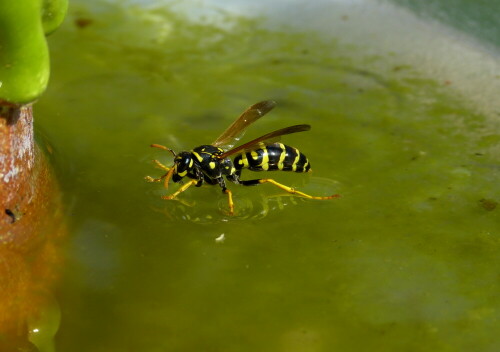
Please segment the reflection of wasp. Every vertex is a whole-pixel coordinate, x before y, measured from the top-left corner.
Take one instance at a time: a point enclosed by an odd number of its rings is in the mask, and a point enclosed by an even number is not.
[[[214,224],[224,222],[231,220],[245,220],[249,219],[256,220],[262,219],[290,207],[298,205],[298,201],[306,199],[301,197],[295,197],[291,194],[271,195],[260,194],[257,198],[244,198],[238,201],[238,211],[236,216],[234,215],[227,217],[220,214],[219,209],[226,208],[226,203],[219,204],[219,208],[215,208],[211,211],[200,207],[195,206],[195,203],[189,203],[182,201],[175,204],[169,204],[160,208],[158,207],[150,207],[154,211],[160,213],[170,220],[180,220],[187,221],[199,224]]]
[[[274,131],[235,148],[226,150],[221,147],[231,148],[231,144],[242,134],[247,127],[271,110],[277,104],[273,101],[263,101],[251,106],[210,145],[202,145],[190,151],[184,151],[177,154],[172,150],[162,145],[154,144],[150,146],[170,151],[174,157],[174,165],[169,168],[155,160],[156,165],[168,172],[159,178],[145,177],[148,182],[163,182],[167,189],[170,178],[175,182],[179,184],[184,177],[191,179],[171,195],[163,196],[162,199],[172,199],[193,185],[199,187],[205,182],[212,185],[218,184],[228,196],[230,214],[234,214],[234,205],[231,191],[227,188],[223,175],[229,181],[246,186],[250,186],[265,183],[270,183],[289,193],[311,199],[330,199],[338,197],[339,195],[321,197],[309,195],[267,178],[251,180],[240,180],[241,172],[243,168],[255,171],[270,171],[279,170],[283,171],[306,172],[310,171],[310,164],[306,156],[297,149],[277,142],[280,136],[310,130],[310,125],[296,125]],[[231,155],[236,155],[234,161],[229,160]]]

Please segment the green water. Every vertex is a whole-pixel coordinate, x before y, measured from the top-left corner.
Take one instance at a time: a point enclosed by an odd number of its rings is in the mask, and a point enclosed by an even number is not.
[[[422,77],[416,67],[389,56],[365,55],[362,48],[319,39],[315,35],[263,30],[256,21],[226,17],[226,29],[189,21],[167,9],[144,9],[104,4],[89,6],[74,0],[66,24],[51,37],[52,73],[50,89],[36,105],[37,129],[52,145],[55,163],[67,196],[68,216],[72,229],[63,281],[56,293],[63,317],[55,339],[56,351],[493,351],[500,348],[497,332],[499,313],[499,216],[500,132],[493,118],[475,111],[442,80]],[[170,154],[149,148],[150,143],[164,144],[178,151],[213,141],[247,106],[264,99],[275,99],[279,106],[248,130],[244,141],[288,125],[311,123],[312,131],[282,138],[308,155],[314,171],[312,175],[272,173],[276,179],[315,195],[342,194],[340,200],[308,201],[286,196],[270,185],[248,188],[230,184],[235,198],[236,216],[226,216],[226,199],[218,187],[191,188],[179,197],[186,203],[161,201],[160,196],[167,193],[159,184],[144,183],[143,176],[162,174],[150,161],[155,158],[170,164]],[[246,171],[242,175],[247,179],[261,175]]]

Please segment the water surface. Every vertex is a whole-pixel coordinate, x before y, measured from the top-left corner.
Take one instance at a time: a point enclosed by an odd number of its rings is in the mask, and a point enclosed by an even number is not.
[[[220,14],[222,25],[189,20],[166,7],[119,6],[111,2],[88,5],[82,1],[73,1],[66,24],[50,38],[53,70],[50,89],[36,106],[37,128],[50,139],[67,200],[73,229],[65,273],[58,295],[62,312],[61,327],[56,337],[57,351],[349,351],[372,350],[395,351],[492,351],[500,347],[494,329],[498,322],[499,184],[500,137],[494,116],[480,112],[453,91],[453,82],[421,75],[418,68],[389,54],[365,53],[363,47],[341,44],[334,34],[329,40],[312,34],[265,29],[258,20]],[[236,203],[236,217],[226,216],[226,199],[217,186],[189,190],[179,197],[185,203],[161,201],[160,195],[168,193],[158,184],[144,183],[143,176],[162,174],[150,161],[156,158],[169,165],[171,154],[149,148],[150,143],[164,144],[180,152],[213,141],[247,106],[264,99],[275,99],[279,106],[248,130],[244,141],[288,125],[309,123],[312,131],[284,137],[286,143],[299,148],[311,159],[313,175],[275,173],[271,177],[314,195],[342,194],[342,198],[329,201],[307,201],[287,196],[270,185],[248,188],[230,184]],[[242,175],[248,179],[262,175],[246,171]]]

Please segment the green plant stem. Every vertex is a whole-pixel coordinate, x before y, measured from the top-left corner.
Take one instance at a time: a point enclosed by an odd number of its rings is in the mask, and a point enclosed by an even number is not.
[[[54,30],[62,21],[67,8],[67,0],[22,0],[0,0],[0,100],[10,103],[19,105],[29,103],[37,99],[46,88],[49,76],[49,54],[44,34]]]
[[[68,7],[68,0],[42,0],[42,22],[45,34],[47,35],[51,33],[59,27],[63,21]]]

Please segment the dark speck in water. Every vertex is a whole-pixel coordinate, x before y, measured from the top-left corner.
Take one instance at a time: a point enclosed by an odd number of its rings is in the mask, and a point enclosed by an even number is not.
[[[495,200],[487,199],[484,198],[479,200],[481,207],[488,211],[491,211],[497,208],[498,202],[494,201]]]
[[[79,18],[75,19],[75,25],[79,28],[85,28],[89,26],[89,25],[93,23],[93,20],[88,18]]]

